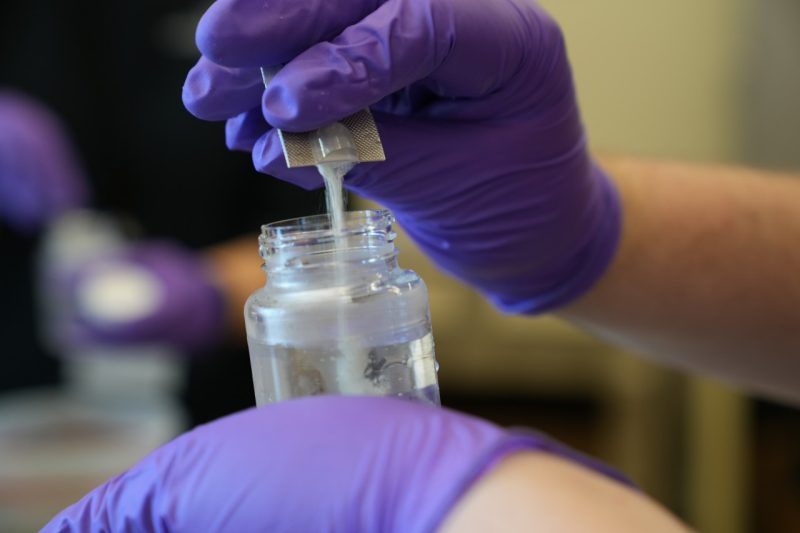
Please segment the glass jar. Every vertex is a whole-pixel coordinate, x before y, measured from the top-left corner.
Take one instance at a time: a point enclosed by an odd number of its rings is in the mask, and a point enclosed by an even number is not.
[[[257,405],[310,395],[333,394],[398,396],[438,405],[439,395],[426,285],[416,273],[399,268],[392,227],[393,217],[386,209],[344,213],[343,231],[334,237],[328,215],[312,216],[264,225],[259,242],[268,282],[250,296],[245,307],[245,318]]]

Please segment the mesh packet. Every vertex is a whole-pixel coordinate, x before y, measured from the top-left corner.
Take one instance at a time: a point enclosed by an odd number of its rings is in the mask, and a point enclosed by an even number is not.
[[[385,161],[385,155],[374,118],[368,109],[363,109],[335,123],[309,132],[294,132],[278,131],[287,166],[291,168],[296,167],[313,166],[328,162],[370,162]],[[269,70],[262,68],[261,72],[265,87],[278,69]]]

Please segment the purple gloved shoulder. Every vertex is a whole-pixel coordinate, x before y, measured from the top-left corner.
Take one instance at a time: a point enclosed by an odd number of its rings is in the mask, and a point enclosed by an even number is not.
[[[249,410],[201,426],[153,452],[132,469],[112,479],[54,518],[43,530],[47,532],[146,530],[151,531],[268,531],[427,532],[435,530],[466,491],[504,457],[513,452],[528,450],[554,454],[630,485],[629,481],[612,469],[571,450],[541,434],[528,431],[506,431],[486,421],[449,410],[398,399],[371,397],[319,397],[299,399]]]

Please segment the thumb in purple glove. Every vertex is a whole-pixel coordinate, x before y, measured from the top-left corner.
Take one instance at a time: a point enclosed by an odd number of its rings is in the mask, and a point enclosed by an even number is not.
[[[72,310],[62,328],[63,341],[73,345],[101,344],[118,345],[149,343],[164,343],[183,350],[200,350],[212,346],[219,340],[223,326],[223,296],[213,279],[210,269],[200,257],[177,245],[160,242],[138,244],[93,260],[81,268],[66,281],[67,306]]]
[[[19,93],[0,89],[0,216],[20,231],[34,231],[59,214],[67,210],[85,205],[89,197],[85,177],[64,129],[56,117],[39,103]]]
[[[613,184],[588,155],[563,38],[557,25],[539,6],[527,0],[488,2],[477,0],[385,0],[274,0],[266,6],[258,0],[219,0],[207,11],[198,28],[197,41],[204,56],[188,75],[183,95],[185,105],[194,115],[211,120],[227,119],[226,139],[230,148],[252,150],[256,169],[310,189],[322,184],[314,169],[286,169],[275,127],[293,131],[311,130],[371,105],[387,153],[386,163],[358,165],[346,178],[345,186],[392,209],[405,229],[441,267],[478,288],[503,309],[515,312],[541,312],[566,304],[588,290],[610,264],[620,233],[620,207]],[[257,67],[286,63],[263,92],[260,88]]]
[[[272,531],[421,532],[434,530],[469,487],[506,455],[520,450],[536,450],[559,455],[619,480],[623,478],[605,466],[569,450],[546,437],[532,432],[507,432],[487,422],[444,409],[435,408],[403,400],[371,397],[311,397],[244,411],[193,430],[150,454],[132,469],[106,482],[57,516],[44,528],[44,532],[145,530],[150,531]]]

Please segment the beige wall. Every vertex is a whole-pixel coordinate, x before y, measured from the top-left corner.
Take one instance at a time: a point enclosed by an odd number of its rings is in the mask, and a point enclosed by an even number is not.
[[[750,10],[757,5],[753,0],[673,0],[668,2],[584,1],[541,0],[542,4],[559,20],[566,34],[584,117],[594,149],[599,150],[692,160],[742,161],[748,136],[745,128],[747,107],[745,74],[752,37]],[[685,419],[685,480],[683,505],[690,522],[701,531],[730,533],[748,530],[748,403],[735,392],[697,377],[691,379],[687,389]],[[647,440],[635,439],[625,453],[630,453]]]
[[[672,0],[668,2],[634,2],[622,0],[542,0],[542,4],[558,19],[565,31],[578,86],[579,96],[592,143],[597,149],[659,156],[709,160],[736,160],[738,156],[742,131],[739,104],[742,87],[740,74],[747,6],[750,0]]]

